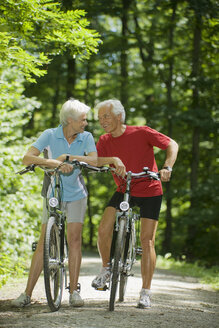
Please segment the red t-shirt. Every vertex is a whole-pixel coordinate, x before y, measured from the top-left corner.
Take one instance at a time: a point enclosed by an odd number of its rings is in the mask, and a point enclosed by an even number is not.
[[[170,138],[159,132],[146,126],[127,126],[125,131],[120,137],[113,137],[110,133],[102,135],[96,145],[99,158],[100,157],[119,157],[126,167],[126,171],[131,171],[137,173],[142,171],[143,167],[147,167],[152,171],[158,172],[157,164],[155,160],[153,147],[155,146],[162,149],[166,149],[170,141]],[[149,180],[140,178],[140,179],[133,180],[131,187],[131,195],[138,197],[149,197],[162,195],[162,186],[160,181]],[[115,182],[117,186],[117,190],[124,193],[125,189],[125,185],[124,180],[115,175],[113,175]]]

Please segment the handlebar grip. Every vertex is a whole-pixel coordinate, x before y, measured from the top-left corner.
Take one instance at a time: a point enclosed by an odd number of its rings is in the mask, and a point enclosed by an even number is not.
[[[17,174],[23,175],[24,174],[30,171],[34,171],[35,169],[36,164],[32,164],[28,166],[22,170],[16,173]]]

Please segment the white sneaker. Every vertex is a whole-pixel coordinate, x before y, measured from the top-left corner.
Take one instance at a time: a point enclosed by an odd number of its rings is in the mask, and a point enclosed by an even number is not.
[[[11,302],[12,305],[16,307],[23,307],[31,304],[31,300],[30,296],[26,295],[26,293],[22,293],[19,297]]]
[[[98,288],[104,288],[107,282],[109,282],[110,278],[110,271],[108,267],[103,267],[99,275],[93,280],[91,285],[93,286],[91,287]]]
[[[70,294],[69,300],[69,304],[72,306],[76,307],[80,307],[84,305],[84,301],[81,297],[79,293],[75,290],[74,290],[72,294]]]
[[[143,289],[143,287],[140,293],[140,297],[137,307],[140,308],[150,308],[151,306],[151,291],[148,289]]]

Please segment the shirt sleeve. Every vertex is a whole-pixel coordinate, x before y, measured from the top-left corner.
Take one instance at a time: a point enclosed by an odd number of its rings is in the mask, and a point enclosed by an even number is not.
[[[32,145],[32,146],[36,148],[41,152],[48,146],[49,142],[49,129],[48,129],[44,131],[40,136]]]
[[[85,151],[88,153],[93,152],[97,152],[97,149],[96,148],[94,139],[91,133],[89,133],[86,141]]]
[[[159,132],[158,131],[151,128],[147,127],[147,130],[146,130],[149,143],[153,146],[157,147],[164,150],[168,147],[170,140],[171,139],[167,136]]]

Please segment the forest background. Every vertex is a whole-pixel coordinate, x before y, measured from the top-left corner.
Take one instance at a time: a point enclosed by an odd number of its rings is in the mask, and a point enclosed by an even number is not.
[[[199,263],[208,267],[219,265],[218,249],[219,233],[219,193],[218,142],[219,58],[218,54],[219,26],[218,16],[219,4],[217,0],[79,0],[64,0],[55,2],[50,0],[0,0],[0,130],[0,270],[5,278],[19,268],[22,261],[30,257],[31,245],[39,236],[42,206],[40,193],[42,184],[42,174],[39,169],[35,173],[22,176],[14,174],[22,168],[21,160],[27,149],[43,130],[59,125],[59,109],[68,98],[73,97],[91,106],[88,129],[93,134],[96,142],[102,133],[93,108],[97,102],[111,98],[117,98],[123,103],[127,114],[127,124],[138,125],[147,125],[169,136],[178,142],[180,149],[170,182],[164,185],[164,200],[161,212],[156,243],[157,254],[172,256],[176,259]],[[84,172],[89,194],[88,208],[83,233],[83,249],[96,249],[97,229],[105,203],[115,188],[112,178],[109,174],[89,175]],[[165,153],[155,148],[156,157],[159,169],[163,165]]]

